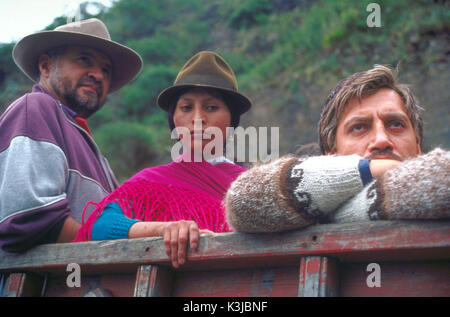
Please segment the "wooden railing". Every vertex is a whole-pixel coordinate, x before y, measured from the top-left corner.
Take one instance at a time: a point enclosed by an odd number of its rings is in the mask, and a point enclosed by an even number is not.
[[[201,235],[198,250],[189,252],[187,264],[178,269],[172,268],[165,253],[162,238],[146,238],[77,243],[41,245],[22,254],[0,253],[0,272],[3,276],[3,296],[211,296],[251,296],[415,296],[450,296],[450,221],[376,221],[357,223],[317,225],[305,229],[273,234],[254,234],[232,233],[208,235]],[[78,273],[81,279],[79,285],[73,285]]]

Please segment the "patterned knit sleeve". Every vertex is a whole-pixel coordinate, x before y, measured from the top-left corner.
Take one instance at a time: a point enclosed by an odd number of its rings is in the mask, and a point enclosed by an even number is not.
[[[227,220],[235,231],[246,232],[275,232],[299,228],[319,222],[328,221],[333,211],[346,201],[363,189],[359,168],[360,157],[356,155],[349,156],[322,156],[306,158],[284,157],[268,164],[257,166],[244,173],[233,182],[225,198]]]
[[[408,160],[388,171],[381,177],[367,186],[357,195],[342,206],[335,214],[335,222],[348,222],[368,220],[431,219],[443,219],[450,218],[450,152],[437,148],[427,154]]]

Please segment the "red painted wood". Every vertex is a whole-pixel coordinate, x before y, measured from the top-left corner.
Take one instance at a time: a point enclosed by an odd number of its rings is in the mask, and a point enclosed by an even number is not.
[[[138,269],[136,277],[136,283],[134,293],[134,297],[162,297],[171,296],[172,292],[173,273],[168,269],[167,269],[153,265],[141,265]]]
[[[178,272],[174,284],[174,289],[173,296],[182,297],[186,297],[190,296],[197,297],[207,296],[214,297],[264,297],[268,296],[273,297],[293,297],[297,296],[298,288],[298,266],[296,267],[282,267],[230,270]]]
[[[47,297],[83,297],[90,291],[97,288],[102,288],[111,292],[114,297],[132,297],[136,280],[136,274],[104,274],[106,275],[86,276],[82,276],[81,281],[81,287],[68,288],[66,281],[66,276],[53,276],[49,278],[45,295]]]
[[[134,291],[134,297],[147,297],[148,295],[149,286],[150,282],[150,274],[152,266],[153,265],[140,265],[137,271],[136,278],[136,283]]]
[[[369,263],[349,263],[341,266],[340,275],[340,296],[352,297],[359,296],[368,296],[372,297],[376,296],[393,297],[413,297],[417,296],[422,297],[450,297],[450,263],[447,261],[438,261],[434,262],[379,262],[381,273],[381,288],[375,287],[371,288],[367,286],[366,280],[370,272],[365,271]]]
[[[5,297],[20,297],[23,295],[23,291],[24,283],[26,276],[26,274],[22,273],[13,273],[15,274],[10,274],[7,279],[5,287]]]
[[[133,296],[134,289],[136,278],[136,274],[106,274],[108,275],[101,276],[100,283],[99,287],[103,288],[112,292],[113,297],[129,297]]]
[[[315,256],[301,257],[299,269],[299,274],[298,297],[315,297],[338,296],[339,275],[338,268],[338,261],[329,257]]]
[[[47,296],[84,296],[89,290],[100,287],[111,291],[114,296],[133,296],[136,283],[136,271],[141,264],[155,267],[154,272],[147,277],[147,285],[151,291],[146,296],[169,288],[161,285],[172,285],[174,290],[163,294],[175,296],[294,296],[310,293],[314,296],[433,296],[449,296],[450,221],[374,221],[365,223],[318,225],[301,230],[272,234],[249,234],[233,233],[201,236],[197,252],[189,251],[187,264],[178,270],[172,270],[160,238],[150,238],[82,243],[43,245],[22,254],[5,254],[0,251],[0,272],[49,273]],[[369,273],[365,271],[367,264],[373,262],[380,263],[382,272],[382,288],[372,290],[366,286],[366,279]],[[68,263],[79,263],[82,273],[82,289],[69,289],[66,285],[66,267]],[[158,274],[159,270],[174,273],[173,282],[167,283],[170,275]],[[11,284],[9,289],[16,290],[20,295],[20,278],[18,284]],[[308,279],[314,282],[308,286]]]
[[[5,297],[24,297],[41,296],[44,277],[31,273],[13,273],[8,276],[6,281],[5,288]]]

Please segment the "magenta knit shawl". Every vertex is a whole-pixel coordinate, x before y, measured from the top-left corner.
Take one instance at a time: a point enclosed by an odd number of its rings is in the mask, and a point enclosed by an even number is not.
[[[91,228],[107,204],[114,202],[118,203],[126,217],[147,221],[165,221],[192,220],[198,223],[200,229],[208,229],[215,232],[227,232],[232,231],[226,221],[224,209],[222,201],[231,183],[246,169],[237,165],[229,163],[221,163],[213,165],[205,161],[201,162],[186,162],[180,160],[164,165],[145,169],[138,173],[98,203],[89,202],[83,211],[82,226],[78,232],[78,237],[73,241],[91,241]],[[85,222],[84,215],[87,208],[91,204],[96,207]]]

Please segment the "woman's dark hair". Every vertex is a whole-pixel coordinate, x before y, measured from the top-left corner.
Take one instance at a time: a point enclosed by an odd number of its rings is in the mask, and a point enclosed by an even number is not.
[[[207,93],[211,95],[216,96],[223,100],[229,110],[231,115],[231,119],[230,126],[235,128],[239,125],[240,119],[240,112],[232,105],[231,98],[224,92],[215,88],[203,87],[199,87]],[[189,87],[179,91],[177,95],[173,98],[170,104],[168,111],[168,121],[171,132],[175,127],[174,119],[173,118],[177,103],[180,96],[195,88],[196,87]]]

